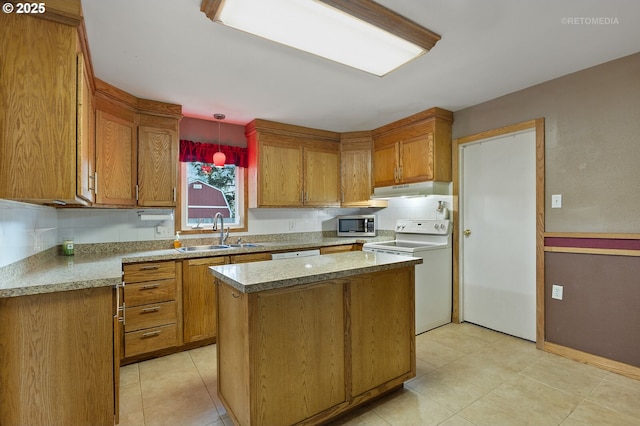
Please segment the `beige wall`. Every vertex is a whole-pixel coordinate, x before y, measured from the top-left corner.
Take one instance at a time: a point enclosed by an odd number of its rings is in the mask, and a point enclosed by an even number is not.
[[[577,232],[640,233],[640,53],[561,77],[454,113],[453,137],[457,138],[508,125],[541,117],[545,117],[545,161],[546,169],[545,224],[547,232]],[[563,194],[563,208],[550,209],[551,194]]]

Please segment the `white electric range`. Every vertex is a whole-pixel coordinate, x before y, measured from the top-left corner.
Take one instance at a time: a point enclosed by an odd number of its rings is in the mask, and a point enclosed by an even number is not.
[[[452,228],[450,220],[429,220],[401,219],[396,221],[396,239],[392,241],[365,243],[363,247],[363,251],[380,252],[402,255],[408,255],[423,258],[423,263],[415,266],[416,335],[451,322],[452,308]]]

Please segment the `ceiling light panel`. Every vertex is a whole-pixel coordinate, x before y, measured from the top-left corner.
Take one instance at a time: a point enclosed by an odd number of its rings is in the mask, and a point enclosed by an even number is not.
[[[339,10],[317,1],[309,0],[225,0],[214,14],[216,20],[228,26],[356,68],[378,76],[382,76],[426,52],[426,49]],[[201,9],[211,17],[205,10],[205,0]]]

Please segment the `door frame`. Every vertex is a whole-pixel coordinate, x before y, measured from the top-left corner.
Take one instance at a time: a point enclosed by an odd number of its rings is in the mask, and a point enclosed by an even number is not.
[[[453,284],[452,321],[460,324],[460,244],[459,239],[461,235],[459,207],[460,180],[460,157],[462,145],[526,130],[535,129],[536,150],[536,254],[536,345],[537,349],[543,349],[545,337],[544,308],[544,250],[545,196],[545,140],[544,117],[533,120],[527,121],[455,139],[452,144],[453,216],[454,233],[453,244]]]

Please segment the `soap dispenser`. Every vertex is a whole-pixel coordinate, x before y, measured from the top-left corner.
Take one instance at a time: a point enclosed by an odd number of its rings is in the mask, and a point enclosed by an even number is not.
[[[173,245],[175,246],[173,247],[177,249],[181,247],[182,247],[182,242],[181,244],[180,238],[179,231],[177,231],[175,237]]]

